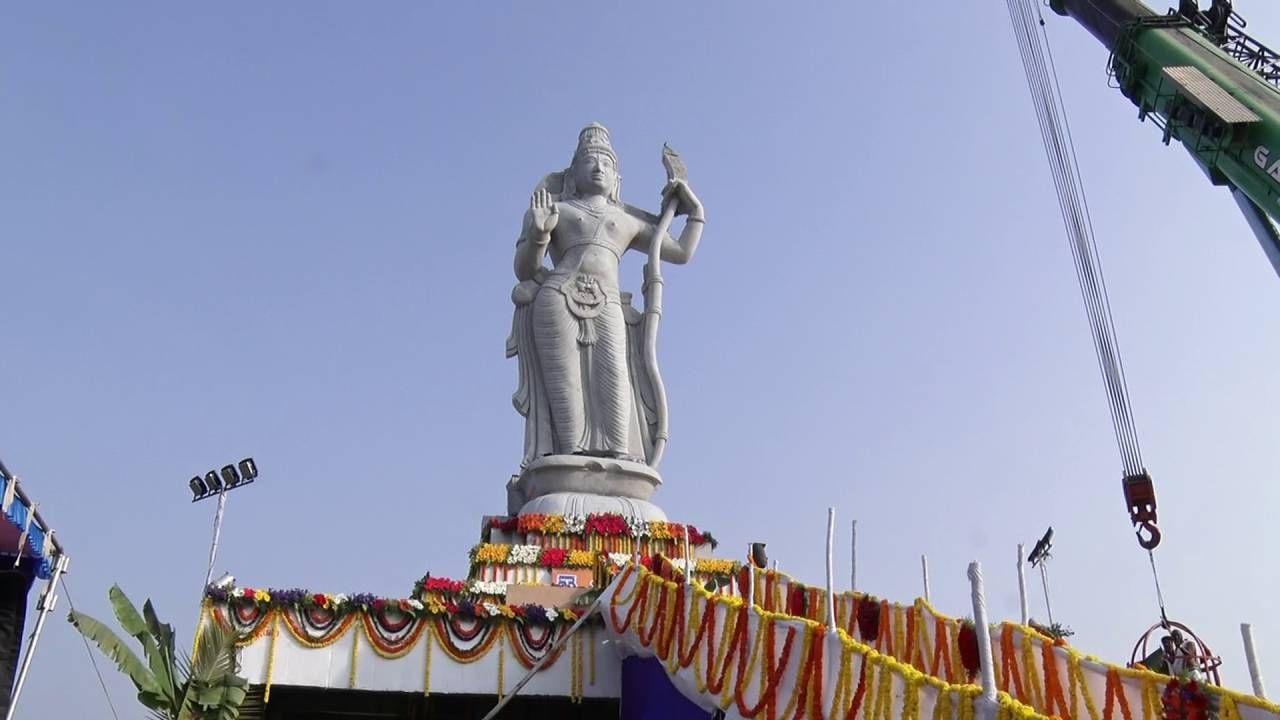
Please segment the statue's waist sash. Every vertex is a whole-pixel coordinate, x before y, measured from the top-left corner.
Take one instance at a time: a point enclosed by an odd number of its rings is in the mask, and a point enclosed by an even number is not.
[[[609,303],[621,304],[620,291],[616,288],[606,286],[597,276],[575,271],[555,271],[542,284],[542,290],[555,290],[565,297],[566,305],[571,314],[583,321],[598,317]]]

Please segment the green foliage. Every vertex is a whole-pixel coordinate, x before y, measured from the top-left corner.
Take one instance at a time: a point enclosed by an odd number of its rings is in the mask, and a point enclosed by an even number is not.
[[[109,627],[85,613],[71,612],[68,619],[82,635],[91,641],[138,687],[138,701],[160,720],[237,720],[240,707],[247,693],[247,681],[238,675],[235,632],[216,623],[210,623],[203,628],[202,641],[195,658],[189,659],[176,653],[174,633],[171,626],[160,621],[148,599],[141,614],[117,585],[108,592],[119,626],[141,646],[145,662]]]

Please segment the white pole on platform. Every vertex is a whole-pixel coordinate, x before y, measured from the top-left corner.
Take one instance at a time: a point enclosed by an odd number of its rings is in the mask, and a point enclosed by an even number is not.
[[[685,563],[685,580],[686,584],[690,583],[692,578],[693,562],[690,551],[689,534],[688,526],[685,526],[683,542],[683,551]]]
[[[1029,619],[1028,612],[1028,600],[1025,577],[1024,566],[1024,545],[1020,543],[1017,546],[1017,574],[1018,580],[1021,615],[1021,624],[1026,625]]]
[[[927,603],[930,599],[930,589],[927,556],[922,554],[921,558],[921,562],[923,586],[923,597]]]
[[[835,528],[835,507],[828,507],[828,514],[826,548],[826,579],[827,601],[827,627],[829,632],[834,632],[837,627],[836,623],[834,581],[833,551]]]
[[[975,631],[980,657],[980,674],[983,699],[993,705],[996,701],[996,688],[993,657],[991,643],[990,628],[988,624],[984,595],[983,581],[980,562],[974,561],[968,565],[968,575],[971,585],[971,597],[974,616]]]
[[[1040,570],[1046,605],[1046,610],[1050,625],[1054,624],[1050,600],[1049,583],[1047,569],[1046,559],[1042,558],[1039,563]]]
[[[857,588],[856,577],[856,530],[857,522],[855,518],[851,525],[851,559],[850,590],[855,592]]]
[[[754,604],[755,594],[754,590],[755,580],[755,568],[752,556],[752,546],[748,543],[747,566],[747,575],[748,577],[746,591],[746,600],[749,607]]]
[[[1259,698],[1266,699],[1265,687],[1257,659],[1251,624],[1247,623],[1241,623],[1241,631],[1245,649],[1247,663],[1255,696]]]

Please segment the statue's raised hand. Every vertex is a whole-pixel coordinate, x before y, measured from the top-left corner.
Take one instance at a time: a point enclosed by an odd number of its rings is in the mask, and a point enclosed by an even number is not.
[[[551,233],[558,224],[559,212],[551,195],[546,189],[539,189],[532,194],[530,205],[533,228],[536,232],[540,243],[549,242]]]

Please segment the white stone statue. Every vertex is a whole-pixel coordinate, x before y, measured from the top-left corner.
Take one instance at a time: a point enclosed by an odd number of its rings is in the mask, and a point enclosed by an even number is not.
[[[704,226],[703,206],[682,176],[684,167],[669,149],[664,157],[671,178],[663,191],[665,211],[662,219],[620,201],[617,159],[604,126],[593,123],[583,129],[569,169],[546,176],[534,190],[516,247],[514,269],[518,282],[511,295],[516,308],[506,354],[519,357],[519,385],[512,401],[526,420],[522,471],[512,504],[552,493],[570,492],[645,500],[659,482],[655,468],[666,440],[665,398],[653,346],[660,307],[661,280],[653,253],[657,248],[661,260],[682,265],[692,259]],[[646,312],[637,311],[619,287],[619,258],[631,248],[650,254],[645,290]],[[665,232],[674,213],[688,216],[678,241]],[[589,500],[569,508],[543,506],[527,512],[582,510],[600,503]],[[590,511],[619,511],[611,506]]]

